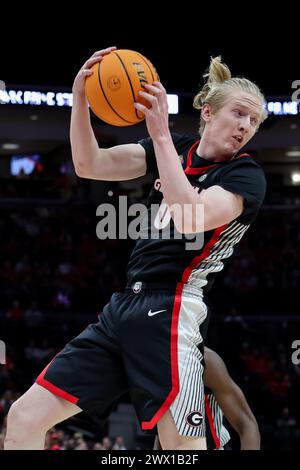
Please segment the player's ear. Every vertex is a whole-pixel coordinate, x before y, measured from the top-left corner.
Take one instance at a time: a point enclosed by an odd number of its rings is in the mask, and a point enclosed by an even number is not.
[[[208,103],[204,103],[204,104],[201,109],[201,114],[202,118],[205,122],[209,122],[211,118],[212,111],[211,107]]]

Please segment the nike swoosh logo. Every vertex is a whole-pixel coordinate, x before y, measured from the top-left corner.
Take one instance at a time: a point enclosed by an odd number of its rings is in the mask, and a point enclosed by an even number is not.
[[[150,317],[162,312],[167,311],[165,310],[161,310],[153,312],[152,313],[151,308],[148,313],[149,318]]]

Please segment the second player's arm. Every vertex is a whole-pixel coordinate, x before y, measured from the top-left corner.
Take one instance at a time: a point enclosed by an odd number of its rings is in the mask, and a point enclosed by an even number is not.
[[[204,375],[204,382],[212,391],[216,399],[226,418],[231,425],[240,436],[241,450],[260,450],[260,434],[257,422],[242,391],[230,376],[224,362],[218,354],[206,348],[205,353],[206,369]]]

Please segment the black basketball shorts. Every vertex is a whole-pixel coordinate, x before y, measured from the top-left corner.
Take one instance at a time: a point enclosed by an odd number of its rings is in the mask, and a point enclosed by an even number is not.
[[[124,292],[114,294],[99,316],[99,322],[88,326],[79,336],[69,342],[65,347],[40,374],[36,382],[56,395],[72,402],[88,413],[106,416],[112,405],[124,392],[129,392],[142,429],[147,431],[152,429],[169,408],[180,435],[205,437],[205,407],[203,377],[203,339],[201,335],[201,327],[207,315],[207,309],[199,289],[178,283],[176,288],[154,287],[137,282],[133,287],[126,288]]]

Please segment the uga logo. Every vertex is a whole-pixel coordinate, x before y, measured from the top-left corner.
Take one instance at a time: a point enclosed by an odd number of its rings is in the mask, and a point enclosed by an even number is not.
[[[187,423],[191,426],[195,427],[199,427],[202,423],[203,421],[203,417],[201,413],[197,411],[196,411],[189,413],[186,418]]]

